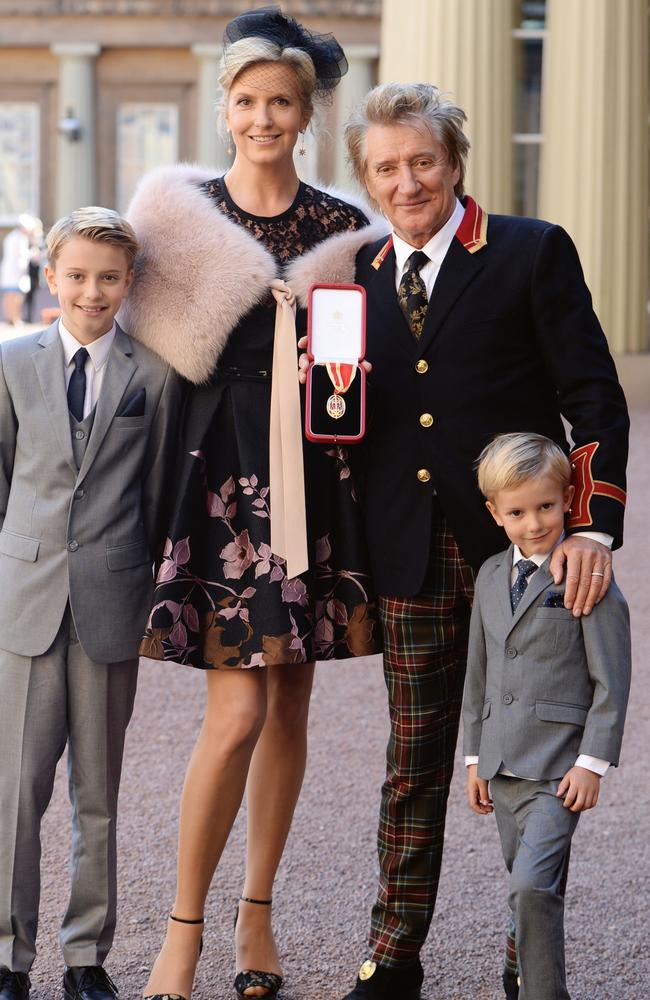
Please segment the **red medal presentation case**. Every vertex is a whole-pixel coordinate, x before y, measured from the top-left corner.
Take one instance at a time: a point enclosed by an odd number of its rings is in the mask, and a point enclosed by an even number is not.
[[[366,296],[364,287],[354,284],[315,284],[310,288],[308,314],[308,343],[307,350],[310,363],[306,385],[305,435],[310,441],[325,443],[353,443],[362,440],[365,431],[366,391],[366,373],[360,363],[365,354],[366,334]]]

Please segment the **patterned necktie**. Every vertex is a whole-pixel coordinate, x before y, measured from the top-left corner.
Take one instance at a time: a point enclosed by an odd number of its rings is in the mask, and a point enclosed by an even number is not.
[[[67,392],[68,408],[77,421],[81,421],[83,416],[86,388],[85,362],[89,355],[87,350],[82,347],[75,354],[73,358],[75,368],[71,376]]]
[[[515,612],[519,604],[528,585],[528,577],[539,568],[537,564],[531,560],[523,560],[518,562],[516,567],[517,571],[517,577],[511,588],[510,592],[512,611]]]
[[[398,301],[411,331],[416,339],[420,338],[425,320],[428,304],[426,287],[420,275],[419,271],[430,259],[423,251],[416,251],[409,256],[407,263],[407,268],[402,277],[398,291]]]

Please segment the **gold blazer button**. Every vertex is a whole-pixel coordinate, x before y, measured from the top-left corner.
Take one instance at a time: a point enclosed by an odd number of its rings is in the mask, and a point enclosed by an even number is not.
[[[429,366],[426,360],[420,359],[416,364],[415,368],[417,373],[422,374],[427,373]]]
[[[428,428],[432,426],[434,422],[433,416],[429,413],[425,413],[421,414],[419,419],[420,423],[424,428]]]
[[[431,477],[430,471],[424,468],[417,471],[417,476],[418,480],[423,483],[426,483],[430,481]]]

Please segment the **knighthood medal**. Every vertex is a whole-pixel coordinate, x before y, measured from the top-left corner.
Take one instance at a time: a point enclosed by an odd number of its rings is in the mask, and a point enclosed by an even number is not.
[[[356,375],[357,365],[348,363],[332,362],[326,362],[325,366],[330,380],[334,388],[334,393],[327,398],[326,407],[327,415],[336,420],[340,419],[346,413],[346,405],[343,396],[350,387]]]

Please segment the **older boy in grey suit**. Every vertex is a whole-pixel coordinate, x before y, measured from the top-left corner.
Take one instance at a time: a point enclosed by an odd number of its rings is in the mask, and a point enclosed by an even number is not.
[[[504,528],[512,544],[508,550],[487,560],[479,572],[472,615],[463,714],[469,805],[479,814],[495,813],[505,861],[510,874],[509,903],[515,918],[520,1000],[566,1000],[562,879],[566,857],[580,812],[597,804],[601,777],[610,765],[618,765],[630,682],[630,639],[628,607],[615,582],[590,616],[578,618],[563,606],[563,586],[556,587],[548,567],[551,554],[561,537],[573,493],[570,464],[564,452],[548,439],[536,434],[507,434],[498,436],[481,454],[478,470],[479,487],[496,522]]]
[[[162,542],[164,482],[179,402],[180,385],[166,364],[116,326],[114,317],[130,286],[137,244],[132,228],[111,210],[87,207],[58,222],[48,234],[48,283],[59,299],[63,316],[44,332],[5,343],[0,349],[0,798],[0,1000],[25,1000],[29,995],[29,971],[35,956],[40,886],[40,825],[52,793],[56,765],[67,743],[73,822],[71,895],[59,937],[65,962],[64,993],[67,1000],[108,1000],[118,992],[102,966],[112,942],[116,916],[116,812],[125,733],[132,710],[137,678],[137,651],[153,591],[152,564]]]

